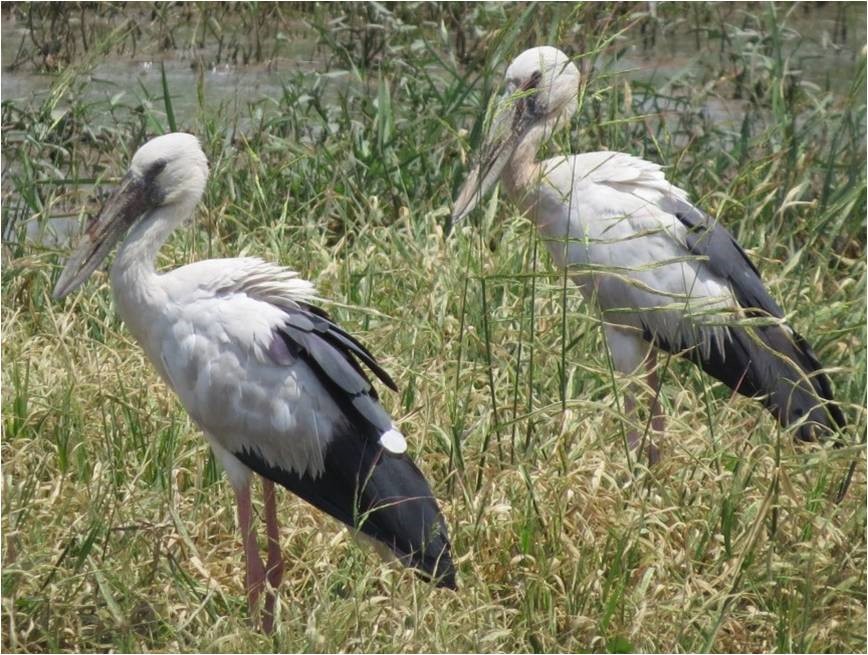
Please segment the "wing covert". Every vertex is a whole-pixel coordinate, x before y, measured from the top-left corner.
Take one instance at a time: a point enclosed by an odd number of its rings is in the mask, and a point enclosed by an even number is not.
[[[712,271],[727,280],[741,306],[746,309],[758,309],[775,318],[783,318],[784,312],[766,289],[759,272],[746,253],[728,230],[717,221],[684,200],[670,197],[667,201],[664,209],[672,214],[687,228],[686,245],[692,253],[704,257]]]
[[[306,362],[349,419],[360,417],[377,429],[375,438],[391,428],[391,419],[379,403],[377,393],[369,381],[356,358],[366,364],[389,388],[396,389],[395,383],[376,362],[370,352],[359,342],[332,322],[323,311],[305,304],[300,304],[295,308],[284,307],[285,321],[276,328],[276,336],[285,348],[289,359],[300,359]],[[274,344],[269,352],[275,349]]]

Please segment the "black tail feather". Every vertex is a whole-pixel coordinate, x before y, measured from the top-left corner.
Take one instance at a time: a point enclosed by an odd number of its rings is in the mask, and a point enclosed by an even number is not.
[[[803,420],[796,433],[798,439],[808,441],[831,437],[846,425],[844,414],[833,398],[830,381],[809,345],[801,336],[777,324],[753,327],[731,326],[721,348],[715,340],[705,353],[699,347],[677,347],[654,338],[655,345],[669,352],[685,355],[710,375],[742,395],[759,399],[785,428]],[[840,439],[836,437],[836,445],[842,445]]]
[[[388,547],[403,564],[414,569],[423,577],[434,581],[437,586],[456,589],[455,573],[446,526],[430,487],[423,475],[408,456],[391,454],[367,438],[346,432],[335,435],[327,447],[323,473],[315,478],[309,475],[300,475],[269,464],[257,453],[246,450],[234,453],[243,463],[259,474],[281,485],[323,511]]]
[[[674,349],[665,344],[657,344],[669,352],[685,354],[708,373],[743,395],[762,398],[763,404],[785,427],[802,421],[797,433],[798,439],[811,440],[837,433],[846,423],[843,413],[833,399],[830,381],[809,345],[801,336],[779,324],[752,327],[732,326],[729,330],[731,338],[720,348],[713,344],[710,352],[703,353],[691,344],[676,344]],[[687,229],[685,244],[690,252],[702,258],[711,273],[729,284],[740,306],[749,317],[768,317],[782,321],[784,312],[763,285],[759,272],[744,250],[721,224],[685,200],[670,195],[665,201],[665,206]]]

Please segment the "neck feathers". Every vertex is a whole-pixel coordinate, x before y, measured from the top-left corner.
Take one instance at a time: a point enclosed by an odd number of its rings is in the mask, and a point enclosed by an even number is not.
[[[160,249],[175,229],[192,213],[195,203],[177,203],[159,207],[146,214],[132,229],[119,250],[111,270],[111,278],[116,297],[122,294],[132,296],[142,296],[146,294],[148,286],[153,284],[153,279],[156,275],[155,268],[155,261]]]
[[[549,133],[544,123],[531,128],[517,146],[504,172],[503,179],[507,191],[512,198],[520,201],[534,185],[539,183],[541,174],[541,164],[536,158],[537,153],[543,141]]]

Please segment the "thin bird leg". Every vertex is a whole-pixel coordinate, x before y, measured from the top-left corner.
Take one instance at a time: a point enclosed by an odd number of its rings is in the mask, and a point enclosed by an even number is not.
[[[662,412],[659,400],[660,387],[659,378],[657,371],[657,354],[653,347],[650,351],[646,360],[646,383],[650,389],[651,397],[649,407],[650,425],[652,433],[662,434],[665,427],[665,418]],[[653,438],[649,435],[647,452],[648,456],[649,465],[653,466],[660,460],[660,451],[654,443]]]
[[[636,408],[636,404],[635,397],[632,391],[632,382],[624,393],[624,415],[631,421],[635,418]],[[627,439],[630,450],[635,450],[640,446],[642,439],[642,434],[637,430],[631,427],[627,433]]]
[[[641,449],[644,444],[647,444],[646,453],[647,451],[649,465],[655,465],[659,460],[659,451],[651,440],[651,434],[646,435],[646,430],[638,430],[634,428],[630,428],[627,433],[627,437],[628,445],[631,451],[637,451]],[[625,416],[627,416],[631,424],[638,420],[635,395],[629,390],[625,392],[624,398]]]
[[[665,417],[662,411],[659,400],[660,390],[660,383],[657,371],[657,353],[653,349],[649,354],[646,364],[647,375],[646,382],[650,389],[652,394],[649,408],[651,419],[651,426],[654,431],[661,434],[665,428]]]
[[[242,488],[236,491],[238,520],[242,538],[245,555],[246,571],[245,579],[246,591],[251,619],[255,626],[258,623],[256,619],[256,607],[259,596],[265,585],[266,577],[265,568],[259,555],[256,534],[252,527],[252,510],[250,492],[250,485],[249,480]]]
[[[266,570],[269,583],[275,588],[281,583],[284,567],[279,540],[279,528],[276,507],[276,492],[274,482],[262,477],[265,504],[266,526],[268,541],[268,559]]]
[[[662,433],[665,426],[665,418],[662,413],[659,401],[659,379],[656,368],[657,353],[652,349],[648,354],[645,361],[646,373],[645,382],[650,389],[651,397],[649,407],[649,420],[651,432]],[[640,431],[632,428],[627,433],[628,444],[631,450],[638,450],[647,443],[646,451],[649,465],[654,465],[660,460],[660,451],[653,442],[652,434],[646,434],[647,430]],[[629,389],[625,392],[624,401],[625,414],[632,422],[637,419],[636,400],[631,384]]]
[[[640,372],[642,364],[648,360],[649,354],[653,356],[653,347],[628,329],[607,323],[604,328],[607,345],[615,370],[628,375]],[[639,420],[636,403],[636,393],[645,393],[644,386],[633,380],[627,387],[624,393],[624,415],[628,422],[627,441],[630,451],[641,451],[648,444],[649,463],[653,464],[658,458],[658,452],[650,441],[646,424],[644,429],[638,429],[634,426],[644,424]],[[650,363],[652,371],[654,360],[652,356]]]
[[[262,477],[265,506],[265,516],[268,547],[268,558],[266,566],[266,574],[270,588],[266,594],[263,622],[263,630],[268,634],[272,632],[274,617],[274,607],[276,599],[276,589],[280,585],[284,570],[284,566],[279,541],[279,528],[277,519],[275,489],[274,482]]]

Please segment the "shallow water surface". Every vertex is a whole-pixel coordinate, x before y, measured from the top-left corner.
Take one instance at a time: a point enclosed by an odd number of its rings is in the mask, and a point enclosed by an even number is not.
[[[315,44],[312,33],[310,39],[293,39],[293,58],[252,65],[213,64],[201,63],[215,60],[215,46],[193,50],[167,50],[153,55],[143,52],[134,57],[116,57],[103,59],[92,67],[84,94],[84,100],[113,102],[145,102],[162,97],[161,66],[164,67],[175,113],[180,124],[194,118],[198,107],[197,85],[201,83],[206,102],[233,117],[245,112],[248,103],[257,99],[280,97],[285,79],[294,71],[313,71],[319,64],[312,58]],[[37,103],[48,95],[57,75],[35,72],[22,67],[7,71],[8,64],[14,60],[22,40],[28,38],[27,26],[4,15],[2,25],[2,99],[26,103]],[[105,121],[111,121],[110,115],[104,114]]]
[[[101,60],[91,69],[85,99],[144,102],[162,97],[161,64],[164,66],[176,116],[181,123],[193,118],[198,108],[197,85],[201,83],[206,102],[233,118],[245,112],[248,104],[260,99],[280,97],[287,78],[299,72],[322,71],[325,63],[316,52],[316,35],[313,29],[302,25],[283,51],[284,55],[263,63],[247,65],[201,63],[215,60],[216,48],[165,50],[155,54],[141,53],[134,58],[118,57]],[[844,92],[849,84],[865,43],[865,5],[851,2],[844,15],[834,2],[795,10],[786,20],[792,29],[783,31],[782,36],[793,65],[799,69],[807,82],[834,92]],[[598,62],[603,72],[662,87],[700,71],[700,58],[714,57],[715,53],[702,51],[698,44],[709,41],[706,34],[698,35],[685,20],[684,25],[628,45],[619,57]],[[57,75],[34,72],[23,67],[7,70],[28,35],[27,26],[4,13],[2,23],[2,99],[28,103],[37,102],[48,94]],[[738,121],[745,110],[742,101],[709,96],[707,108],[713,118]],[[735,35],[732,47],[757,50],[756,66],[763,66],[756,32],[746,29]],[[835,35],[840,40],[842,14],[848,20],[849,32],[845,43],[835,43]]]
[[[207,63],[221,60],[213,43],[202,48],[182,47],[149,52],[143,45],[134,56],[116,56],[99,59],[77,81],[77,99],[133,109],[149,105],[158,116],[163,112],[162,70],[166,77],[178,129],[190,129],[201,110],[218,117],[227,130],[244,130],[256,115],[250,105],[281,97],[288,82],[306,84],[307,77],[328,72],[328,64],[318,47],[315,29],[301,22],[276,57],[254,64]],[[759,111],[745,99],[720,94],[718,80],[702,78],[713,70],[731,71],[729,58],[734,50],[751,55],[741,58],[759,71],[770,65],[768,36],[746,29],[732,28],[726,48],[704,50],[698,46],[722,41],[711,37],[712,27],[694,29],[687,17],[680,24],[657,24],[652,32],[625,35],[610,52],[603,53],[594,63],[595,75],[610,77],[613,88],[626,88],[629,79],[639,113],[657,114],[671,128],[685,108],[682,98],[691,97],[690,110],[723,127],[736,129],[748,111]],[[800,82],[839,97],[846,93],[865,46],[865,5],[850,3],[844,7],[831,3],[799,6],[778,14],[787,27],[781,29],[779,38],[789,66],[799,75]],[[31,39],[26,23],[15,19],[15,12],[2,12],[2,99],[24,107],[38,107],[49,95],[60,74],[40,73],[25,65],[8,68]],[[63,244],[78,230],[79,215],[56,215],[43,221],[27,220],[26,237],[52,247]],[[358,79],[345,71],[330,71],[329,94]],[[115,119],[111,111],[90,112],[97,127],[111,127]],[[740,9],[727,15],[726,24],[738,24]],[[842,35],[842,19],[847,21],[848,35]],[[274,106],[266,103],[263,111],[269,111]],[[708,93],[694,93],[707,87]],[[645,92],[645,84],[655,91]],[[63,112],[62,104],[54,111]]]

